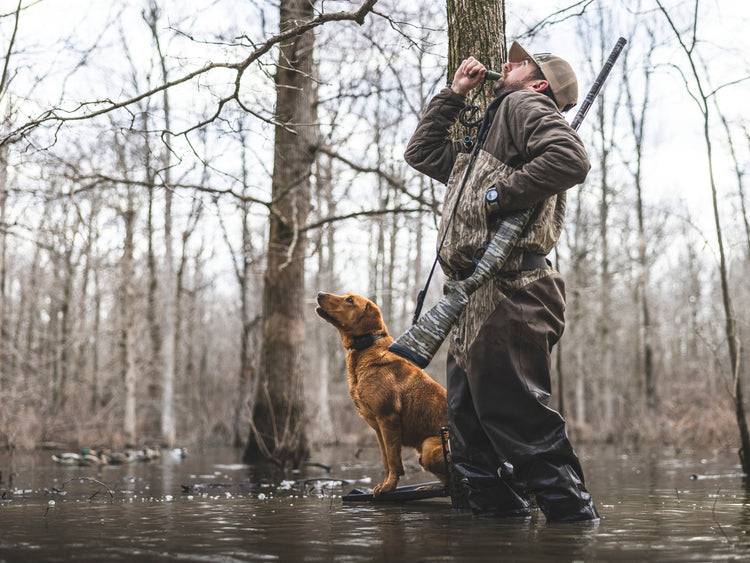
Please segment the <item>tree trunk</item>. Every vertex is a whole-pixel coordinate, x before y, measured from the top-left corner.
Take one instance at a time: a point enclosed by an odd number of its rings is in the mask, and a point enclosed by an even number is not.
[[[745,229],[747,247],[746,252],[747,260],[750,261],[750,213],[748,212],[744,187],[742,179],[743,174],[738,171],[738,183],[739,195],[742,213],[743,222]],[[750,146],[750,134],[747,129],[743,127],[746,140]],[[737,162],[735,158],[735,166]],[[734,169],[738,169],[736,165]],[[734,149],[732,151],[734,154]]]
[[[100,407],[103,406],[101,399],[100,364],[99,346],[101,338],[94,337],[91,346],[91,378],[90,382],[91,390],[91,412],[97,412]],[[94,293],[93,322],[92,331],[95,336],[101,334],[102,308],[102,293],[99,268],[93,268]]]
[[[7,239],[6,216],[6,210],[8,194],[7,183],[7,154],[8,150],[7,146],[0,147],[0,392],[2,392],[4,385],[4,381],[10,374],[6,367],[9,363],[5,353],[5,349],[9,337],[8,330],[9,325],[6,319],[5,307],[6,297],[6,280],[7,276],[6,267],[6,258],[7,254],[6,243]]]
[[[144,155],[145,181],[147,186],[152,186],[147,190],[146,223],[147,249],[146,263],[148,270],[147,305],[146,311],[150,348],[147,364],[147,371],[146,394],[149,407],[148,412],[144,419],[144,431],[156,436],[160,428],[160,417],[158,405],[161,395],[160,391],[161,385],[162,336],[159,291],[159,270],[156,252],[156,229],[154,216],[156,171],[151,157],[153,149],[150,145],[148,136],[145,136],[145,157]],[[143,111],[143,127],[145,131],[149,131],[149,112]]]
[[[598,346],[600,351],[599,368],[602,379],[603,397],[603,425],[608,435],[612,430],[614,415],[614,405],[612,362],[612,341],[610,332],[611,312],[611,275],[609,259],[608,223],[610,190],[608,179],[608,148],[605,133],[603,103],[599,107],[599,129],[602,141],[600,160],[601,179],[600,184],[599,217],[599,241],[601,257],[600,264],[599,310],[598,328],[599,338]]]
[[[659,0],[657,0],[657,5],[669,23],[690,63],[698,95],[691,92],[693,98],[699,106],[703,120],[703,134],[705,143],[713,211],[719,255],[719,269],[722,299],[725,316],[725,332],[728,349],[731,375],[733,383],[733,398],[735,406],[735,413],[740,436],[740,444],[739,455],[744,473],[750,474],[750,432],[747,424],[743,396],[743,385],[740,366],[741,357],[740,340],[729,284],[727,262],[719,205],[713,158],[713,148],[711,134],[711,121],[709,111],[709,100],[718,90],[714,89],[712,94],[704,82],[705,77],[697,71],[695,61],[696,56],[685,44],[670,15]],[[695,15],[697,19],[697,4]]]
[[[240,364],[238,384],[238,394],[233,420],[234,445],[238,448],[244,444],[245,434],[247,430],[248,396],[254,379],[255,363],[250,354],[256,352],[251,345],[252,332],[257,322],[251,318],[250,287],[252,268],[254,261],[254,251],[250,227],[250,219],[251,203],[243,200],[240,205],[242,228],[242,243],[239,253],[239,257],[235,259],[235,272],[239,286],[240,296],[241,325],[240,342]],[[241,128],[240,136],[242,149],[241,162],[242,166],[243,194],[249,189],[249,170],[247,162],[247,140]],[[230,238],[227,233],[225,237],[229,247]]]
[[[135,315],[133,307],[134,243],[134,230],[136,214],[130,196],[128,207],[122,214],[125,229],[125,233],[121,266],[121,282],[119,299],[121,324],[119,345],[124,395],[124,406],[123,425],[124,437],[127,444],[136,445],[137,439],[136,393],[137,376],[135,362],[134,342],[135,338]]]
[[[505,27],[505,0],[447,0],[447,8],[449,43],[448,62],[446,81],[450,83],[457,68],[464,59],[471,55],[481,62],[489,69],[499,71],[507,58]],[[494,96],[490,87],[484,89],[479,99],[479,105],[484,108]]]
[[[636,308],[639,327],[639,355],[642,359],[637,365],[642,370],[646,407],[652,411],[658,406],[658,396],[656,390],[656,372],[654,366],[654,330],[651,320],[651,312],[648,297],[648,289],[650,285],[650,255],[648,251],[648,240],[643,199],[642,170],[642,162],[644,154],[645,130],[646,116],[649,105],[651,66],[651,56],[655,47],[655,36],[649,29],[650,47],[645,60],[639,59],[637,66],[646,68],[643,74],[644,84],[642,98],[637,108],[631,80],[631,72],[627,71],[623,73],[626,99],[631,129],[635,145],[635,152],[631,172],[636,193],[636,210],[638,229],[638,235],[636,289]],[[627,51],[625,57],[625,68],[629,69]]]
[[[342,349],[338,337],[332,337],[331,331],[315,330],[317,360],[315,364],[318,377],[314,385],[317,390],[317,396],[314,401],[317,416],[313,422],[315,440],[323,444],[331,444],[336,442],[337,437],[334,427],[330,405],[330,384],[343,365],[344,361],[340,353]],[[332,223],[319,230],[317,289],[328,291],[336,286],[334,274],[336,265],[335,228]],[[320,158],[316,164],[316,190],[317,208],[321,216],[336,216],[336,201],[333,193],[332,176],[332,165],[330,159]],[[312,322],[320,322],[320,318],[315,318]]]
[[[507,57],[507,49],[505,43],[505,0],[447,0],[447,8],[449,43],[448,62],[446,81],[450,83],[456,70],[463,60],[472,55],[490,69],[498,69]],[[453,504],[457,508],[467,505],[467,501],[457,492],[463,490],[463,486],[457,482],[453,482],[451,487]],[[477,104],[484,109],[491,100],[493,95],[491,88],[484,87],[482,95]],[[453,131],[463,136],[471,132],[457,126]],[[457,472],[452,472],[452,477],[457,479]]]
[[[72,341],[71,322],[73,291],[73,280],[75,273],[75,265],[73,261],[74,244],[73,240],[67,240],[68,235],[72,239],[74,235],[66,233],[63,237],[65,248],[63,255],[63,276],[61,292],[61,301],[59,305],[57,316],[59,323],[59,339],[57,343],[57,360],[60,364],[59,373],[59,408],[65,407],[68,396],[68,392],[70,372],[70,342]]]
[[[312,77],[314,35],[310,31],[281,44],[276,76],[277,96],[272,201],[263,297],[263,327],[258,382],[249,438],[243,458],[248,462],[270,460],[284,467],[290,462],[296,467],[309,454],[305,420],[303,389],[305,326],[303,313],[305,305],[304,263],[307,238],[303,230],[310,210],[310,173],[314,156],[315,124],[314,93]],[[308,0],[282,0],[280,4],[280,28],[282,32],[295,22],[314,16],[313,3]]]
[[[170,446],[174,445],[176,437],[176,429],[174,413],[174,385],[176,358],[176,309],[176,276],[174,258],[172,203],[173,199],[171,181],[171,115],[168,89],[164,89],[163,95],[164,132],[162,137],[165,143],[162,161],[162,171],[165,197],[164,218],[164,282],[162,286],[164,299],[162,345],[162,372],[161,429],[162,439]],[[156,1],[152,0],[146,19],[151,31],[159,59],[163,83],[169,82],[165,56],[161,48],[157,24],[160,16],[160,10]]]

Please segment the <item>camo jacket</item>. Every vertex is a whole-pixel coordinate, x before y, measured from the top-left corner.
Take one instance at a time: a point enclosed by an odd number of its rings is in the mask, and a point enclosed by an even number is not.
[[[410,166],[447,185],[438,241],[445,240],[438,257],[443,271],[450,280],[457,273],[473,266],[474,253],[490,240],[503,216],[534,207],[532,216],[501,271],[493,280],[472,294],[469,305],[452,333],[451,351],[463,368],[466,354],[483,323],[504,298],[525,285],[551,274],[551,269],[521,270],[523,253],[547,255],[555,246],[562,230],[566,205],[565,191],[584,180],[590,168],[590,163],[582,141],[559,112],[550,97],[530,90],[519,90],[508,94],[500,101],[484,142],[473,157],[462,141],[451,139],[450,132],[467,100],[446,87],[428,104],[406,149],[405,158]],[[494,185],[499,193],[499,212],[489,218],[485,206],[485,191]]]

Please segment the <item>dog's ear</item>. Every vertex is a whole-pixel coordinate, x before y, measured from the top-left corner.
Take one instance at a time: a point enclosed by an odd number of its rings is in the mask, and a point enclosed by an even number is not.
[[[366,325],[367,331],[376,334],[387,334],[387,330],[380,311],[378,307],[371,302],[367,300],[363,316],[362,315],[363,321]]]

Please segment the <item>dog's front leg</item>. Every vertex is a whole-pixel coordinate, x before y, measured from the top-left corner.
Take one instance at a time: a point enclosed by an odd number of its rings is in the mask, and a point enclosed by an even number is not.
[[[387,455],[387,451],[383,436],[379,427],[377,421],[373,421],[372,425],[376,433],[379,448],[381,455],[381,460],[386,478],[389,472],[388,460]]]
[[[401,442],[401,422],[398,414],[384,417],[378,417],[377,422],[378,426],[377,433],[383,459],[385,475],[384,482],[374,487],[372,495],[376,497],[382,493],[395,490],[400,476],[404,474],[404,469],[401,454],[402,445]]]

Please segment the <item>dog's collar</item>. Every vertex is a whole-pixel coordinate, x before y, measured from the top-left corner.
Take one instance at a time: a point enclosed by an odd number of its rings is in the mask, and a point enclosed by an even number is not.
[[[381,333],[381,335],[366,334],[354,338],[352,344],[349,348],[349,350],[361,351],[366,349],[373,345],[375,341],[376,341],[384,337]]]

